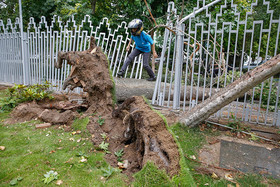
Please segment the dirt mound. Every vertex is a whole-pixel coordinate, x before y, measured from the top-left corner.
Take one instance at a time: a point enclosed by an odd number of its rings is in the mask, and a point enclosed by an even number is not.
[[[172,176],[179,173],[178,172],[180,168],[179,163],[180,156],[179,155],[178,148],[171,134],[167,131],[163,119],[154,111],[148,106],[142,97],[137,96],[126,100],[126,101],[113,112],[113,118],[101,126],[96,121],[97,119],[91,121],[91,122],[88,126],[89,131],[94,135],[93,141],[96,146],[100,145],[103,140],[101,134],[105,132],[109,138],[105,141],[109,143],[109,151],[113,153],[123,149],[124,153],[122,159],[128,161],[128,168],[123,172],[129,174],[139,171],[148,161],[154,162],[160,169],[164,169]],[[117,168],[117,157],[113,154],[107,154],[106,157],[110,164]]]
[[[164,169],[168,174],[172,176],[178,173],[180,169],[179,162],[180,158],[177,146],[172,136],[168,131],[162,118],[148,106],[142,97],[133,97],[128,99],[115,110],[113,104],[113,91],[114,85],[110,76],[107,57],[95,43],[92,37],[89,50],[79,52],[59,52],[56,67],[61,69],[64,59],[72,66],[71,73],[64,83],[63,88],[69,87],[73,89],[80,86],[87,93],[86,102],[81,104],[71,102],[66,99],[44,102],[34,102],[30,104],[22,104],[16,108],[12,115],[17,120],[24,115],[32,115],[31,118],[40,118],[42,121],[54,124],[70,124],[74,118],[78,116],[76,110],[80,108],[87,108],[83,117],[88,116],[90,121],[87,127],[92,135],[92,140],[96,149],[104,149],[107,153],[105,157],[112,166],[118,167],[117,157],[114,153],[123,149],[122,162],[123,172],[130,176],[141,169],[148,161],[154,162],[160,169]],[[103,147],[99,146],[103,143]]]
[[[4,122],[7,124],[20,123],[36,119],[39,119],[45,122],[49,122],[53,124],[61,124],[70,125],[74,119],[74,118],[79,116],[77,112],[75,111],[78,109],[84,109],[88,107],[88,105],[86,104],[78,104],[77,101],[69,101],[69,96],[61,95],[54,95],[54,99],[51,100],[47,99],[39,101],[35,101],[28,103],[23,103],[17,106],[10,114],[11,118],[8,119]]]
[[[5,122],[6,124],[21,123],[26,121],[30,121],[30,120],[38,118],[38,116],[42,113],[44,109],[42,109],[36,102],[32,102],[30,103],[23,103],[19,105],[13,110],[11,114],[11,118],[7,119]]]

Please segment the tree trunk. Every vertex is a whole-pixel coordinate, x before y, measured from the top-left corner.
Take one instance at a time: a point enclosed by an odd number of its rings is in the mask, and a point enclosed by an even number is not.
[[[151,100],[153,95],[155,84],[155,82],[146,81],[146,80],[135,79],[115,78],[114,79],[116,87],[116,97],[118,101],[123,101],[133,96],[142,96],[142,95]],[[197,88],[196,86],[190,87],[192,86],[187,86],[186,91],[186,100],[190,100],[190,93],[191,89],[193,90],[192,95],[191,97],[194,98],[198,97],[198,100],[201,101],[203,97],[206,99],[210,96],[210,88],[205,88],[201,87]],[[165,96],[165,100],[169,99],[168,98],[168,95],[170,84],[166,83]],[[184,88],[182,85],[180,97],[182,101],[184,98]],[[218,89],[214,89],[212,88],[211,94],[215,93],[219,91]],[[171,95],[170,99],[174,98],[173,97],[173,93],[171,93]],[[163,87],[165,83],[161,83],[161,87]],[[197,91],[198,88],[198,93]]]
[[[227,105],[239,97],[243,95],[248,91],[265,80],[280,72],[280,54],[279,54],[267,62],[262,65],[257,67],[249,72],[248,72],[228,86],[198,105],[181,118],[180,121],[187,126],[195,126],[206,120],[210,116],[218,111],[223,107]]]
[[[94,16],[96,8],[96,4],[97,0],[91,0],[92,13]]]

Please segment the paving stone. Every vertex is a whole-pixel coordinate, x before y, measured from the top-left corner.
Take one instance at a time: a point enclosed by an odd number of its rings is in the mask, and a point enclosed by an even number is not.
[[[265,147],[249,145],[249,144],[238,143],[229,141],[221,140],[220,159],[220,167],[231,169],[236,169],[248,173],[254,173],[272,176],[276,178],[280,178],[280,148],[273,148],[273,149]]]

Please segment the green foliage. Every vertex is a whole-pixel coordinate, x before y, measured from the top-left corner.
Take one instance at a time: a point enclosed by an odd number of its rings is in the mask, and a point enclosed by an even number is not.
[[[10,181],[10,185],[13,186],[18,184],[18,181],[20,181],[24,179],[22,177],[18,177],[16,178],[15,178]]]
[[[144,187],[153,186],[172,186],[172,183],[169,178],[165,171],[161,170],[160,170],[156,167],[154,163],[150,162],[146,162],[148,163],[143,167],[141,171],[140,171],[134,175],[135,180],[133,184],[133,186],[137,187],[138,186]]]
[[[259,140],[259,139],[256,135],[255,133],[250,133],[251,137],[250,139],[249,137],[250,140],[255,141]]]
[[[122,158],[123,154],[124,154],[123,149],[121,149],[119,150],[114,153],[117,157],[117,161],[120,162],[122,162]]]
[[[106,140],[107,136],[107,134],[105,132],[101,134],[102,137],[104,141]]]
[[[240,71],[234,71],[234,73],[231,69],[231,71],[227,72],[227,74],[224,73],[220,78],[219,80],[219,84],[220,88],[226,87],[229,84],[233,82],[243,75],[242,71],[240,74]]]
[[[24,85],[17,85],[17,84],[11,88],[8,89],[8,98],[6,98],[0,103],[5,103],[1,106],[1,110],[4,111],[8,111],[12,109],[18,105],[18,104],[23,102],[37,100],[37,101],[40,100],[47,98],[49,99],[53,99],[53,96],[51,96],[51,91],[49,91],[49,88],[52,86],[51,83],[50,83],[46,81],[44,84],[38,84],[26,86]]]
[[[251,130],[249,128],[244,126],[240,120],[233,115],[232,114],[230,121],[229,119],[228,126],[234,129],[230,131],[234,132],[247,131],[247,132]]]
[[[114,173],[120,171],[118,169],[110,167],[109,165],[108,168],[101,168],[102,174],[106,179],[106,180],[110,178]]]
[[[58,174],[58,173],[53,171],[52,169],[51,171],[50,171],[45,174],[44,175],[45,179],[44,177],[43,181],[46,185],[47,184],[48,184],[54,180],[57,180],[59,175]]]
[[[255,99],[259,100],[261,97],[261,104],[263,108],[266,108],[269,102],[269,106],[268,106],[270,111],[274,111],[275,110],[276,101],[278,96],[277,93],[277,87],[278,82],[274,81],[272,81],[272,83],[271,88],[270,87],[271,79],[269,79],[267,80],[255,87],[254,98]],[[278,104],[276,107],[279,108],[280,106],[280,102],[278,99]],[[270,93],[270,88],[271,90],[271,92]],[[270,96],[270,100],[269,98]]]
[[[76,155],[76,156],[81,157],[88,158],[89,156],[85,153],[83,151],[79,151]]]
[[[101,144],[99,144],[99,148],[103,150],[107,153],[111,153],[108,151],[109,143],[107,143],[104,141],[103,140]]]
[[[101,127],[105,122],[105,119],[104,119],[100,116],[99,115],[97,122]]]
[[[231,131],[241,131],[242,130],[241,127],[241,121],[234,116],[233,115],[231,116],[232,120],[230,122],[229,120],[228,126],[234,129],[234,130]]]

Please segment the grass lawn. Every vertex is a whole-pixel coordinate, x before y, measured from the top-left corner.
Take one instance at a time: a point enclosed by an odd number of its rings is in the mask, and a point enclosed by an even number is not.
[[[126,176],[117,171],[115,171],[106,181],[104,169],[108,169],[108,165],[103,158],[104,153],[94,151],[92,148],[92,143],[86,138],[87,134],[85,129],[82,129],[82,133],[73,135],[72,132],[66,132],[61,128],[53,127],[46,129],[35,129],[34,124],[38,122],[28,122],[28,123],[9,125],[0,124],[0,145],[5,146],[5,150],[0,152],[0,164],[1,168],[0,173],[0,186],[9,186],[11,181],[21,176],[22,180],[17,182],[21,186],[43,186],[44,174],[52,170],[58,173],[58,180],[62,180],[64,186],[106,186],[108,185],[125,186],[127,178]],[[53,181],[49,184],[54,187],[57,181]]]
[[[128,177],[122,174],[118,169],[114,169],[107,164],[103,157],[105,153],[94,150],[90,138],[91,136],[86,128],[88,122],[87,118],[81,119],[77,119],[72,126],[72,132],[65,132],[61,126],[55,126],[45,129],[36,129],[35,124],[42,122],[34,121],[18,124],[6,125],[2,122],[9,116],[9,112],[2,112],[0,115],[0,146],[4,146],[6,150],[0,150],[0,186],[8,186],[12,185],[25,186],[57,186],[56,182],[62,182],[61,186],[177,186],[182,183],[184,175],[170,179],[165,172],[157,169],[153,163],[149,163],[139,172],[135,174],[135,181],[130,181]],[[176,137],[182,149],[183,154],[192,155],[197,155],[197,152],[206,141],[205,136],[213,136],[217,135],[210,130],[201,132],[198,128],[192,128],[182,127],[179,123],[170,129]],[[190,173],[193,177],[197,186],[235,186],[235,184],[222,179],[216,180],[206,175],[197,174],[193,168],[198,164],[183,157],[181,165],[185,166],[186,176]],[[253,175],[245,175],[235,180],[241,186],[267,186],[261,183],[265,178]],[[44,175],[51,171],[57,172],[56,180],[52,180],[51,176],[45,177]],[[280,181],[272,180],[269,181],[273,181],[272,185],[278,186]],[[0,99],[5,96],[4,92],[0,90]],[[45,184],[43,179],[51,181],[49,184]]]

